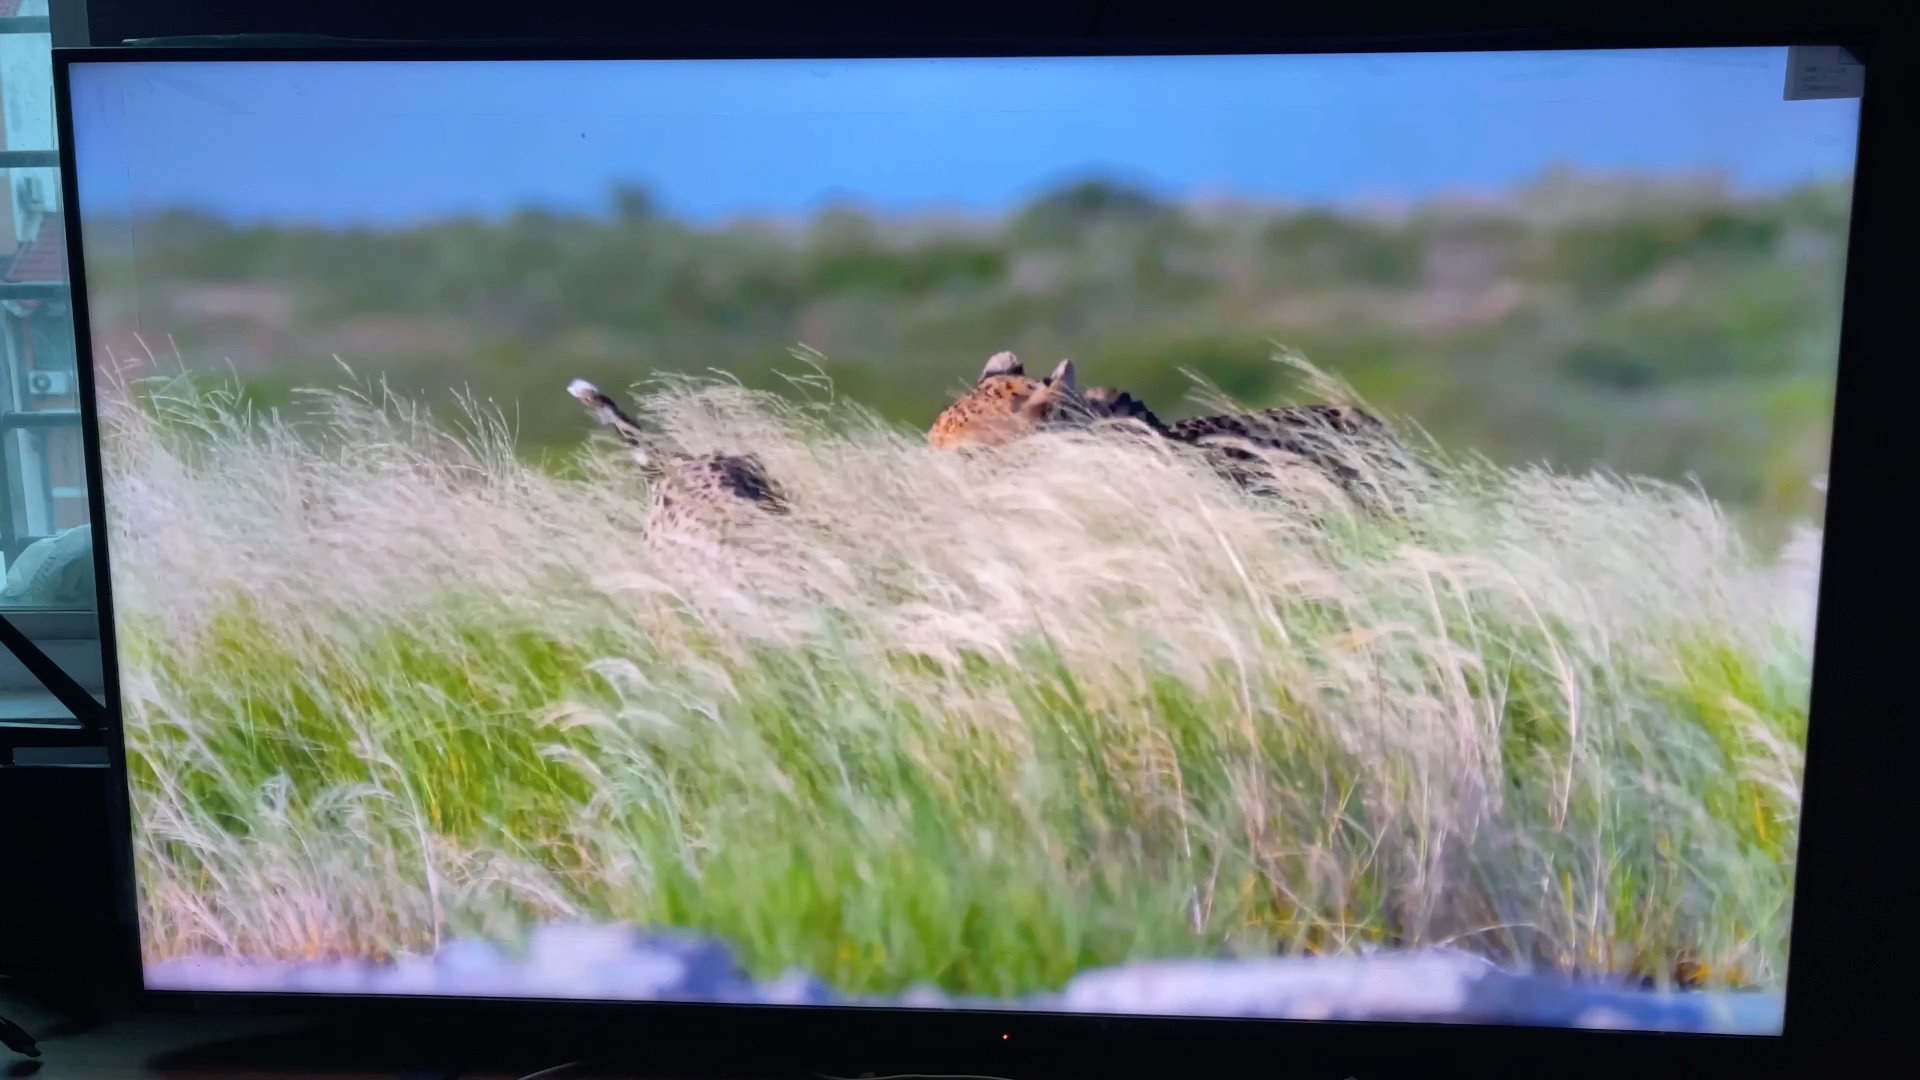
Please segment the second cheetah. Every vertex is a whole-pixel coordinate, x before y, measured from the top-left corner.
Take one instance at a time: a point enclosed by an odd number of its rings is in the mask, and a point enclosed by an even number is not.
[[[659,450],[653,438],[608,395],[586,380],[574,379],[567,390],[598,421],[613,432],[651,480],[650,502],[646,518],[646,537],[651,546],[683,541],[722,541],[768,517],[789,514],[788,499],[754,455],[707,454],[697,455]]]

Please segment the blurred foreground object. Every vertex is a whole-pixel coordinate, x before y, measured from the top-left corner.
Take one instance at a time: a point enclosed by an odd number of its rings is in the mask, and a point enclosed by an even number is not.
[[[59,606],[92,607],[96,594],[90,524],[83,524],[37,541],[26,547],[7,569],[4,588],[0,590],[0,606],[22,606],[45,607]]]

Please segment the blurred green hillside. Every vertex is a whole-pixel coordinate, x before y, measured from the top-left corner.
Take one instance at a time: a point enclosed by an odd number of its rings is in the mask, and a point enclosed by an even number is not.
[[[1602,179],[1559,170],[1498,198],[1447,200],[1365,212],[1163,200],[1097,180],[1060,188],[1001,220],[881,218],[844,205],[799,222],[746,221],[701,228],[659,212],[643,191],[620,190],[604,215],[525,211],[505,220],[451,220],[386,231],[236,225],[184,210],[128,222],[87,221],[97,343],[125,357],[133,342],[196,367],[234,367],[262,403],[286,403],[293,386],[340,381],[333,357],[438,403],[463,386],[508,408],[529,451],[577,443],[588,429],[562,388],[575,375],[624,388],[657,371],[727,371],[752,386],[778,389],[806,369],[794,347],[814,349],[837,390],[904,424],[923,427],[993,351],[1010,348],[1041,364],[1073,356],[1088,382],[1128,387],[1169,418],[1195,411],[1195,377],[1250,405],[1292,398],[1290,373],[1271,360],[1275,342],[1299,349],[1385,411],[1413,420],[1445,444],[1499,460],[1698,479],[1710,494],[1772,526],[1817,506],[1810,480],[1825,468],[1850,185],[1837,182],[1764,197],[1736,196],[1709,180]]]

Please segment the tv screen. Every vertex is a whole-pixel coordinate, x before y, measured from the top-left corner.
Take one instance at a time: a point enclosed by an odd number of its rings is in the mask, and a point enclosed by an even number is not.
[[[84,289],[144,969],[148,989],[1495,1023],[1778,1034],[1787,973],[1822,522],[1859,101],[1794,85],[1784,47],[1584,52],[713,61],[83,59],[67,68]]]

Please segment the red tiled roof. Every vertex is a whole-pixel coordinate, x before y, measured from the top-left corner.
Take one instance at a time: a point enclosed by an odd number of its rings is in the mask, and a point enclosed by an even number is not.
[[[44,217],[36,238],[18,249],[4,276],[6,282],[67,282],[69,278],[63,215],[51,212]],[[1,6],[9,0],[0,0]]]

